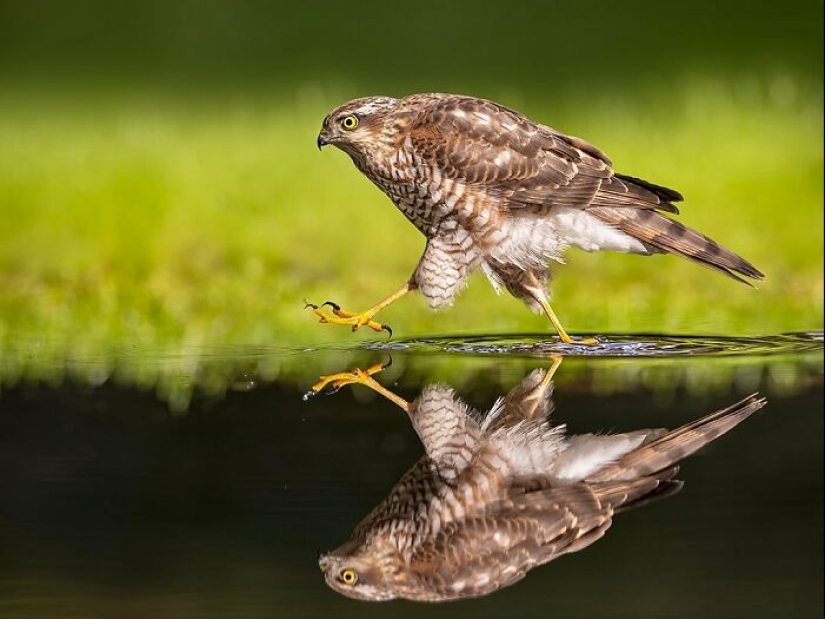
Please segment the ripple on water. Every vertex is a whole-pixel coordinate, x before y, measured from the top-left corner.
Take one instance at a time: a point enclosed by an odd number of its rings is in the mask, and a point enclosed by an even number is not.
[[[610,334],[597,336],[599,341],[595,345],[563,344],[546,333],[536,334],[498,334],[474,336],[453,336],[413,338],[388,342],[370,342],[362,347],[369,350],[392,351],[403,351],[419,353],[440,353],[513,356],[546,356],[556,354],[571,356],[604,357],[641,357],[767,355],[790,354],[821,351],[823,347],[823,332],[799,332],[765,336],[739,337],[643,334]]]

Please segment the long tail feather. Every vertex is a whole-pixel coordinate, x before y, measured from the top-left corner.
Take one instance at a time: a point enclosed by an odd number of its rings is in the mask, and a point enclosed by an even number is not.
[[[668,432],[628,453],[617,461],[594,473],[588,480],[593,482],[618,481],[631,481],[643,477],[657,474],[673,466],[683,459],[730,430],[765,405],[766,400],[754,394],[733,405],[708,415],[672,431]]]
[[[594,206],[600,202],[595,200],[587,212],[640,241],[655,251],[680,255],[718,271],[738,281],[749,284],[742,276],[756,280],[763,280],[765,275],[743,258],[699,232],[654,210],[641,208],[633,209],[617,207]]]

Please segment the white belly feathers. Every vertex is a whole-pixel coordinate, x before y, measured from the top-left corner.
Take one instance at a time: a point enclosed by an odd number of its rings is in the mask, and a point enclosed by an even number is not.
[[[546,264],[548,260],[563,262],[563,253],[570,245],[589,252],[600,251],[611,251],[627,253],[648,254],[648,250],[641,242],[603,222],[581,209],[559,208],[549,215],[532,217],[526,216],[511,219],[506,223],[509,227],[508,234],[504,235],[505,240],[491,252],[493,260],[500,259],[504,262],[513,262],[524,268],[537,267]]]

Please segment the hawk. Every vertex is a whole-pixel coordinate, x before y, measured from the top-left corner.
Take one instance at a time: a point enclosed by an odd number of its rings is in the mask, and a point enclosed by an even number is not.
[[[370,375],[379,368],[325,377],[313,392],[331,383],[335,388],[352,382],[364,383],[390,398],[407,413],[427,452],[397,483],[386,498],[356,527],[349,540],[337,549],[318,557],[327,584],[340,593],[360,600],[381,601],[397,598],[433,602],[483,596],[521,580],[528,571],[563,555],[583,549],[602,537],[620,512],[678,492],[682,483],[675,479],[679,461],[736,426],[766,403],[755,395],[672,431],[647,429],[627,433],[567,435],[563,426],[548,423],[552,375],[559,361],[548,371],[536,370],[484,414],[471,410],[447,385],[429,385],[412,404],[385,389]]]
[[[390,331],[389,327],[372,319],[378,312],[412,290],[418,290],[433,310],[449,306],[466,283],[470,273],[480,268],[499,292],[502,287],[537,312],[545,312],[563,343],[573,343],[549,304],[549,261],[560,261],[570,245],[586,251],[613,251],[647,255],[659,253],[676,253],[741,281],[763,279],[763,274],[747,261],[701,233],[672,219],[683,196],[677,191],[630,176],[614,173],[609,156],[583,139],[569,136],[492,101],[466,96],[434,93],[411,95],[400,99],[380,96],[355,99],[336,108],[324,120],[317,142],[319,148],[331,144],[348,154],[359,170],[385,193],[414,226],[426,237],[426,248],[410,279],[398,290],[368,310],[359,313],[347,312],[331,301],[332,313],[308,303],[323,322]]]

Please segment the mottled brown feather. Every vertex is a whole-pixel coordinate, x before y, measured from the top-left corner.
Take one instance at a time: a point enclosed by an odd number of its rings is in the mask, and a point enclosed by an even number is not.
[[[483,595],[519,580],[532,568],[566,553],[585,547],[579,542],[586,537],[589,544],[602,535],[587,535],[598,529],[604,530],[609,526],[612,510],[602,505],[585,483],[520,494],[516,489],[510,498],[489,507],[490,514],[447,524],[437,535],[418,546],[410,561],[410,570],[444,599],[455,597],[467,598]]]
[[[758,280],[764,279],[764,275],[749,262],[698,231],[651,210],[632,210],[601,206],[589,208],[588,212],[648,245],[656,251],[680,255],[724,274],[738,281],[750,284],[736,274]]]
[[[562,430],[547,423],[552,385],[543,371],[534,371],[485,414],[472,410],[446,385],[430,385],[406,410],[427,454],[402,477],[390,493],[356,528],[349,540],[335,551],[322,556],[322,569],[329,585],[346,595],[363,599],[390,599],[396,597],[426,601],[440,601],[481,596],[518,581],[531,569],[563,555],[583,549],[604,535],[616,513],[674,494],[682,487],[675,478],[679,461],[736,426],[764,405],[765,401],[753,396],[671,431],[649,429],[612,436],[584,435],[565,437]],[[359,570],[359,587],[344,586],[335,577],[344,566]],[[595,460],[597,470],[570,475],[570,469]],[[625,445],[619,452],[604,451],[604,445]],[[574,459],[563,462],[570,452]]]
[[[527,209],[531,213],[548,213],[556,207],[581,208],[647,245],[655,252],[674,253],[703,264],[739,281],[744,281],[737,274],[760,281],[765,276],[747,261],[699,232],[665,217],[637,213],[659,211],[679,214],[674,203],[684,200],[680,192],[631,176],[614,174],[610,159],[600,150],[582,139],[564,135],[550,127],[532,122],[520,113],[489,101],[452,95],[442,95],[424,107],[411,124],[408,135],[416,152],[425,160],[440,167],[451,178],[463,181],[475,190],[500,199],[500,208],[517,216],[520,210]]]

